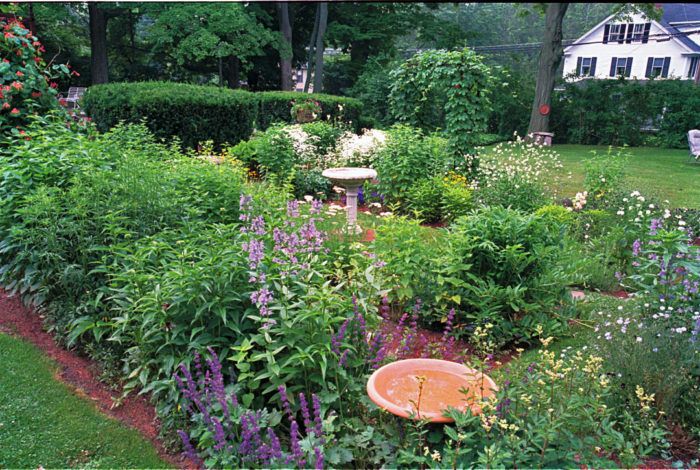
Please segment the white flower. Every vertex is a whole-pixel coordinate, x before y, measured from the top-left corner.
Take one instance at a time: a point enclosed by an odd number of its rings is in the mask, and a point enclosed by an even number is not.
[[[393,215],[393,213],[388,211],[389,212],[383,212],[379,213],[379,216],[383,217],[387,217]]]
[[[619,210],[618,212],[617,210],[617,215],[623,216],[625,214],[624,210]]]
[[[644,340],[640,337],[636,337],[636,342],[641,342]]]
[[[305,201],[308,202],[312,202],[314,198],[313,196],[309,195],[305,195],[304,198]]]
[[[683,333],[687,331],[687,328],[685,327],[680,327],[675,329],[676,333]]]
[[[335,186],[333,186],[332,190],[337,193],[340,194],[345,192],[345,189],[341,187]]]

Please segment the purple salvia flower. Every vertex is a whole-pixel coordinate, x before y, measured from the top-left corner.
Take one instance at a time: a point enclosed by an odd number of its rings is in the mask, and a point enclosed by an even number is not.
[[[185,454],[188,458],[197,463],[201,463],[201,461],[191,442],[187,433],[182,430],[178,430],[177,433],[181,439],[184,448]]]
[[[300,406],[302,414],[304,421],[305,430],[308,435],[312,431],[312,427],[311,416],[309,408],[308,403],[304,394],[303,393],[299,393]]]
[[[320,447],[315,447],[314,451],[315,453],[316,460],[315,461],[315,469],[318,470],[322,470],[324,467],[324,457],[322,451]]]
[[[324,443],[323,430],[321,412],[321,405],[319,397],[315,394],[312,394],[312,399],[314,418],[314,432],[317,438],[321,440],[322,444]]]
[[[662,227],[663,221],[662,219],[652,219],[651,221],[649,234],[653,235],[657,235],[657,230]]]
[[[227,402],[223,375],[222,372],[221,364],[213,348],[209,347],[208,350],[212,357],[207,363],[212,373],[211,387],[227,419],[228,419],[230,415]]]
[[[344,368],[346,364],[349,351],[349,349],[346,349],[342,354],[339,360],[339,365]]]
[[[282,456],[282,454],[280,442],[272,428],[267,428],[267,432],[268,438],[270,442],[270,455],[272,459],[280,459]]]
[[[296,421],[292,421],[290,428],[290,443],[291,447],[292,455],[294,459],[300,468],[305,468],[305,462],[303,458],[303,453],[300,446],[299,441],[299,434],[298,425]]]
[[[296,200],[292,200],[287,203],[287,217],[292,218],[298,218],[300,214],[299,213],[299,202]]]
[[[322,201],[319,199],[314,199],[311,204],[310,214],[315,214],[317,215],[321,213],[323,205]]]
[[[280,395],[280,399],[284,410],[287,415],[288,415],[290,422],[294,419],[292,414],[290,405],[287,396],[286,387],[283,385],[278,386],[278,387],[278,394]]]
[[[214,447],[215,450],[220,451],[226,446],[226,437],[224,429],[222,425],[221,421],[214,417],[213,416],[212,421],[214,429],[214,440],[216,441],[216,445]]]

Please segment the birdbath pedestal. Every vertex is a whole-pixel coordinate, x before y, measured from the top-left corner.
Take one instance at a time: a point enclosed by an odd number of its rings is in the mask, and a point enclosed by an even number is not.
[[[357,224],[357,200],[359,188],[363,185],[365,181],[376,178],[377,174],[376,171],[368,168],[352,168],[347,167],[343,168],[333,168],[324,170],[322,176],[327,177],[333,184],[346,188],[347,226],[348,230],[357,234],[363,230]]]

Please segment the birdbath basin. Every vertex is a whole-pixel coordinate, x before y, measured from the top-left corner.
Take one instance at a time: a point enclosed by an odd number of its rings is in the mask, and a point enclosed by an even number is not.
[[[450,407],[464,411],[469,407],[474,415],[481,413],[480,401],[494,394],[499,389],[491,378],[477,371],[455,362],[433,359],[408,359],[398,361],[385,365],[373,373],[367,384],[367,392],[371,400],[380,407],[400,417],[426,419],[435,423],[446,423],[454,421],[442,414]],[[419,379],[424,379],[420,396],[420,406],[417,410],[420,387]]]
[[[368,168],[360,168],[343,167],[327,169],[322,172],[322,176],[327,177],[333,184],[346,188],[346,198],[348,210],[347,217],[347,224],[349,229],[358,233],[362,231],[357,224],[357,204],[358,190],[366,181],[377,177],[376,171]]]

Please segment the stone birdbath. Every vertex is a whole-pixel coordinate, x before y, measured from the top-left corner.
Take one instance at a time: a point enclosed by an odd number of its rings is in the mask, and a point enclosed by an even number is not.
[[[368,180],[374,179],[377,175],[376,171],[368,168],[360,168],[343,167],[327,169],[322,172],[322,176],[326,177],[335,185],[342,187],[346,189],[346,201],[348,210],[347,215],[347,222],[348,230],[357,234],[361,232],[361,228],[357,224],[357,200],[359,188]]]

